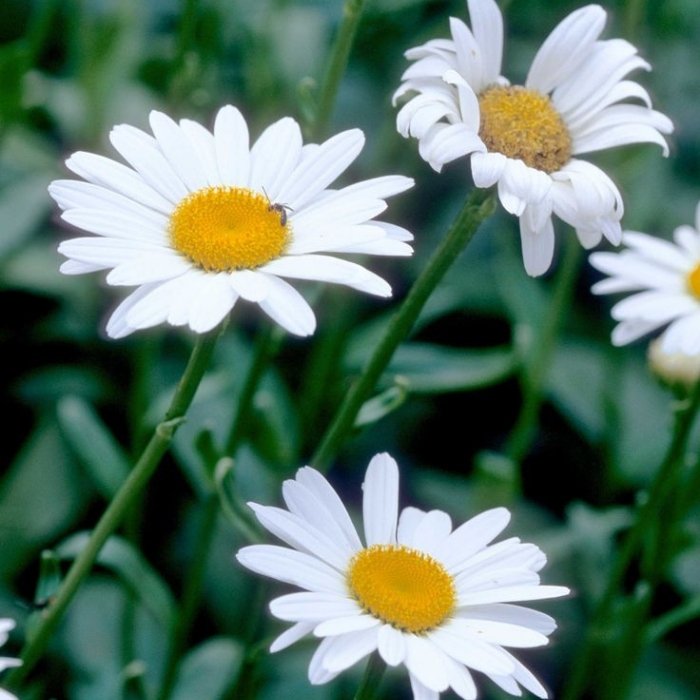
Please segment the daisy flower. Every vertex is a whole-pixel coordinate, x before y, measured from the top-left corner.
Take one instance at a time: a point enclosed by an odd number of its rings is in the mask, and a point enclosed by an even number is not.
[[[358,182],[336,190],[328,187],[355,160],[365,141],[359,129],[345,131],[320,144],[303,144],[298,122],[286,117],[270,125],[251,146],[246,121],[237,108],[225,105],[216,116],[213,132],[186,118],[177,123],[157,110],[150,113],[152,135],[129,125],[116,125],[110,135],[111,143],[129,165],[92,153],[75,152],[65,164],[85,181],[61,180],[53,182],[48,190],[63,210],[63,220],[96,236],[75,238],[61,243],[58,251],[68,258],[60,270],[69,275],[109,269],[108,285],[137,287],[115,310],[107,325],[107,334],[115,339],[161,323],[185,326],[200,334],[213,328],[228,314],[239,298],[258,304],[267,315],[291,333],[303,336],[313,333],[316,319],[309,305],[286,278],[333,282],[386,298],[392,291],[385,281],[362,266],[325,253],[357,253],[375,255],[411,255],[409,231],[374,219],[386,209],[385,199],[413,186],[410,177],[389,176]]]
[[[415,93],[397,114],[397,130],[404,136],[418,138],[420,156],[439,172],[445,164],[468,154],[475,186],[484,188],[496,185],[503,208],[518,217],[525,270],[532,276],[543,274],[551,264],[554,246],[553,214],[574,227],[582,245],[589,249],[600,242],[602,235],[616,245],[620,241],[623,204],[617,187],[601,168],[573,156],[631,143],[648,142],[659,144],[667,156],[668,148],[663,135],[673,131],[669,118],[652,109],[649,95],[642,86],[625,78],[632,70],[650,68],[631,44],[621,39],[598,40],[607,18],[603,8],[591,4],[572,13],[553,30],[535,56],[524,85],[512,85],[502,76],[503,20],[495,0],[468,0],[472,29],[458,19],[450,18],[451,39],[436,39],[408,51],[405,57],[415,62],[405,72],[393,101],[408,93]]]
[[[425,512],[411,506],[398,513],[399,469],[388,454],[379,454],[370,461],[363,486],[364,545],[338,495],[319,472],[306,466],[282,486],[288,510],[250,503],[261,525],[290,546],[257,545],[241,548],[236,558],[250,570],[306,589],[274,599],[269,606],[273,616],[294,624],[271,644],[272,653],[280,650],[309,634],[322,638],[309,665],[310,683],[323,684],[376,650],[388,666],[406,666],[415,700],[433,700],[450,687],[463,699],[477,698],[477,689],[470,670],[482,672],[509,694],[521,695],[521,685],[540,697],[548,697],[542,685],[506,648],[545,646],[556,625],[550,616],[512,603],[567,595],[568,588],[541,585],[538,573],[547,559],[538,547],[513,538],[489,544],[507,525],[511,515],[504,507],[486,511],[453,530],[449,515],[439,510]]]
[[[3,646],[7,640],[10,632],[15,626],[15,622],[8,618],[0,618],[0,646]],[[8,668],[20,666],[22,662],[18,659],[14,658],[0,656],[0,673]],[[0,688],[0,700],[18,700],[16,696]]]
[[[695,229],[687,225],[678,227],[674,233],[674,243],[642,233],[629,231],[624,232],[622,239],[626,249],[618,253],[602,252],[592,254],[589,259],[593,267],[610,276],[592,286],[592,291],[597,294],[624,292],[635,292],[612,308],[612,317],[619,322],[612,332],[612,344],[622,346],[658,329],[667,326],[660,338],[661,348],[666,354],[677,353],[692,355],[700,353],[700,203],[696,210]]]

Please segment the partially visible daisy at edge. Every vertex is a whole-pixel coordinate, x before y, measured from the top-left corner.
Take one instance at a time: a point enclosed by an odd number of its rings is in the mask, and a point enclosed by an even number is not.
[[[415,93],[397,114],[397,130],[405,137],[418,138],[420,155],[439,173],[444,164],[469,155],[474,184],[482,189],[497,185],[499,199],[506,210],[519,218],[523,260],[528,275],[542,275],[551,265],[554,247],[553,214],[572,226],[585,249],[597,245],[603,236],[615,245],[620,242],[623,201],[615,184],[601,168],[574,156],[632,143],[649,142],[660,145],[667,156],[669,148],[662,134],[672,133],[673,125],[667,117],[651,108],[651,97],[641,85],[624,78],[635,69],[650,70],[633,45],[622,39],[598,40],[606,22],[606,13],[599,5],[588,5],[570,14],[552,31],[538,51],[528,73],[524,86],[512,85],[501,74],[504,20],[494,0],[468,0],[471,29],[459,19],[450,18],[451,39],[435,39],[404,54],[414,63],[404,72],[401,85],[394,95],[394,102],[406,94]]]
[[[283,484],[283,494],[288,510],[249,503],[261,524],[289,546],[255,545],[242,548],[237,555],[239,562],[253,571],[306,590],[277,597],[269,604],[273,616],[294,624],[273,642],[270,651],[278,652],[310,633],[321,639],[307,670],[311,684],[324,684],[375,651],[388,666],[406,666],[415,700],[435,700],[450,687],[462,698],[473,699],[479,694],[471,670],[483,673],[509,694],[522,695],[520,685],[541,698],[548,697],[544,686],[506,649],[544,646],[557,624],[549,615],[512,603],[558,597],[570,593],[566,587],[541,585],[538,573],[547,560],[540,548],[514,537],[490,545],[508,523],[511,514],[503,507],[481,513],[453,530],[450,517],[440,509],[425,512],[411,506],[398,511],[399,470],[395,461],[385,453],[371,459],[363,485],[364,545],[338,495],[321,473],[307,466]]]
[[[14,620],[7,618],[0,618],[0,647],[4,645],[8,639],[9,633],[15,626]],[[21,660],[14,658],[0,656],[0,673],[9,668],[17,667],[22,664]],[[18,700],[16,696],[0,688],[0,700]]]
[[[659,339],[661,351],[667,354],[695,355],[700,353],[700,202],[695,213],[695,228],[685,225],[678,227],[673,233],[674,243],[641,232],[625,231],[621,238],[626,248],[620,252],[595,252],[588,259],[595,268],[609,276],[593,285],[592,291],[597,294],[633,292],[630,296],[616,303],[611,310],[612,318],[618,322],[612,333],[612,344],[619,346],[627,344],[659,329],[666,327]]]
[[[272,319],[293,334],[304,336],[313,333],[316,321],[312,309],[286,278],[338,283],[381,297],[391,296],[389,283],[360,265],[328,254],[342,253],[396,256],[411,255],[411,233],[398,226],[374,219],[386,209],[385,199],[412,187],[412,179],[396,175],[362,181],[334,190],[328,186],[352,164],[364,145],[364,135],[358,128],[342,132],[320,144],[303,144],[300,127],[293,118],[283,118],[266,128],[251,146],[247,122],[238,109],[230,105],[219,109],[212,133],[195,121],[183,119],[178,123],[157,110],[150,113],[152,135],[127,124],[115,126],[110,134],[111,143],[129,165],[92,153],[76,152],[65,163],[85,181],[59,180],[51,183],[49,191],[62,209],[65,222],[96,235],[63,241],[58,250],[69,259],[61,267],[61,272],[73,275],[108,269],[108,285],[137,287],[116,309],[107,323],[107,335],[117,339],[138,330],[165,323],[203,333],[218,325],[240,298],[255,303]]]

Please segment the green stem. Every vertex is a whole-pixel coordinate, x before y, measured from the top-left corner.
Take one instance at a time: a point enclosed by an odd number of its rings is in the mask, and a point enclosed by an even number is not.
[[[259,384],[272,358],[277,352],[284,335],[283,331],[278,327],[268,326],[258,338],[251,362],[242,387],[235,414],[224,448],[224,455],[233,457],[236,449],[244,435],[250,417],[253,401]]]
[[[386,667],[386,666],[377,653],[373,653],[368,660],[362,680],[357,692],[354,697],[354,700],[375,700],[378,696],[377,692]]]
[[[660,616],[649,625],[645,637],[645,643],[651,644],[659,640],[676,627],[680,626],[700,617],[700,595],[696,595],[683,604]]]
[[[402,305],[389,324],[387,330],[364,368],[363,372],[350,389],[323,438],[310,463],[318,469],[323,470],[327,468],[351,430],[359,410],[372,391],[398,346],[409,333],[428,299],[448,270],[471,240],[481,224],[495,209],[495,198],[489,190],[474,189],[443,240],[412,287]]]
[[[188,572],[188,576],[183,589],[183,600],[178,618],[169,640],[168,650],[162,682],[158,696],[158,700],[167,700],[171,695],[177,677],[178,663],[181,656],[194,619],[199,607],[211,542],[216,529],[217,516],[219,511],[218,499],[216,493],[211,493],[205,501],[194,552],[194,560]]]
[[[343,19],[334,43],[323,80],[313,121],[310,131],[315,138],[320,138],[325,132],[329,123],[339,85],[347,66],[350,53],[366,0],[346,0],[343,9]]]
[[[22,657],[23,665],[14,670],[7,680],[15,687],[26,677],[36,664],[76,592],[89,573],[103,545],[119,526],[134,502],[139,496],[154,473],[162,457],[168,448],[177,429],[182,421],[209,363],[220,329],[216,329],[209,333],[198,337],[183,375],[178,385],[164,421],[157,425],[151,438],[133,469],[101,517],[82,552],[74,561],[61,585],[51,606],[44,612],[44,616],[23,650]]]
[[[677,470],[682,468],[688,439],[700,404],[700,382],[688,400],[677,405],[672,439],[664,459],[649,489],[648,497],[639,508],[638,514],[621,547],[609,575],[604,591],[593,615],[588,635],[569,675],[569,679],[561,700],[575,700],[582,696],[588,682],[594,679],[598,683],[598,675],[592,672],[593,662],[603,646],[610,641],[609,629],[615,623],[612,614],[617,595],[630,564],[642,545],[646,533],[662,520],[662,507],[675,483]]]
[[[512,461],[519,464],[528,452],[535,436],[542,399],[544,385],[562,322],[570,303],[583,250],[576,240],[568,240],[565,246],[564,257],[556,278],[551,302],[541,329],[537,329],[537,339],[532,352],[525,362],[522,385],[524,394],[521,409],[515,425],[505,446],[505,452]]]

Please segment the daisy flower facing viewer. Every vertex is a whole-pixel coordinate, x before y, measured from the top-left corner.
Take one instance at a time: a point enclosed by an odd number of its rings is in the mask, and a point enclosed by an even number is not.
[[[443,165],[468,154],[476,187],[497,186],[500,202],[509,213],[518,216],[525,269],[531,276],[543,274],[551,264],[554,246],[553,214],[574,227],[583,247],[597,246],[603,236],[616,245],[620,241],[623,204],[617,187],[601,168],[573,156],[631,143],[650,142],[661,145],[665,156],[669,152],[663,135],[672,132],[670,119],[652,109],[649,95],[642,86],[625,78],[633,69],[650,69],[631,44],[621,39],[599,40],[607,16],[603,8],[590,4],[570,14],[551,32],[535,56],[524,85],[512,85],[502,76],[503,20],[495,0],[468,0],[471,29],[458,19],[450,18],[451,39],[434,39],[405,53],[414,63],[405,72],[393,100],[416,92],[397,114],[397,130],[404,136],[418,138],[420,156],[439,172]]]
[[[695,229],[685,224],[674,231],[674,243],[643,233],[627,231],[621,236],[626,249],[618,253],[598,252],[591,255],[589,259],[593,267],[610,276],[593,285],[592,291],[597,294],[632,292],[630,296],[614,305],[610,313],[618,323],[612,334],[612,344],[619,346],[627,344],[651,332],[666,327],[659,339],[660,349],[666,354],[697,355],[700,351],[700,203],[696,209]]]
[[[0,618],[0,647],[4,645],[8,638],[10,632],[15,626],[15,622],[8,618]],[[9,668],[20,666],[22,664],[21,660],[14,658],[0,656],[0,673]],[[0,688],[0,700],[18,700],[16,696]]]
[[[53,182],[48,190],[63,210],[63,220],[96,236],[76,238],[61,243],[58,251],[68,258],[60,270],[69,275],[109,269],[108,285],[137,287],[115,310],[107,325],[107,334],[115,339],[161,323],[188,327],[199,334],[212,329],[228,314],[239,298],[258,304],[267,315],[291,333],[303,336],[313,333],[316,319],[309,305],[286,278],[333,282],[386,298],[392,291],[385,281],[362,266],[326,253],[355,253],[375,255],[411,255],[409,231],[375,219],[386,209],[385,199],[413,186],[410,177],[390,176],[362,181],[336,190],[328,187],[354,161],[365,143],[361,130],[344,131],[321,144],[303,144],[298,122],[286,117],[270,125],[251,146],[246,121],[236,107],[224,106],[216,116],[213,132],[186,118],[177,123],[157,110],[150,113],[152,135],[126,124],[113,128],[109,140],[129,166],[96,154],[76,152],[65,163],[85,181],[61,180]]]
[[[489,544],[506,527],[511,515],[504,507],[486,511],[453,530],[449,515],[436,509],[427,513],[411,506],[398,513],[399,474],[397,464],[388,454],[379,454],[369,463],[363,486],[364,545],[338,495],[319,472],[307,466],[282,485],[287,510],[250,503],[260,523],[289,546],[257,545],[242,548],[237,555],[239,562],[253,571],[306,589],[274,599],[269,606],[273,616],[294,624],[272,643],[271,652],[280,651],[310,633],[322,639],[310,663],[308,674],[311,684],[325,683],[376,650],[388,666],[406,666],[415,700],[434,700],[450,687],[462,698],[475,699],[478,692],[470,670],[482,672],[509,694],[521,695],[520,685],[542,698],[547,697],[544,687],[505,647],[523,648],[545,645],[556,625],[551,616],[511,603],[557,597],[570,593],[566,587],[541,585],[538,573],[547,559],[538,547],[513,538]]]

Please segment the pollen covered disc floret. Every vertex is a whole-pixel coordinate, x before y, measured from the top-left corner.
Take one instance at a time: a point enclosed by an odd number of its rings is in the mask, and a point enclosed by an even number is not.
[[[565,124],[547,96],[520,86],[493,86],[485,90],[479,97],[481,120],[479,135],[488,150],[503,154],[509,158],[522,160],[529,167],[549,173],[561,169],[571,158],[571,139]]]
[[[420,156],[439,172],[445,164],[468,155],[476,187],[497,186],[499,199],[506,210],[519,218],[523,259],[527,273],[538,276],[550,268],[554,247],[553,214],[574,227],[583,247],[597,246],[603,236],[616,245],[620,242],[623,202],[616,186],[603,170],[576,156],[630,143],[656,143],[669,153],[664,136],[674,130],[669,118],[651,108],[651,97],[643,87],[625,77],[634,70],[650,68],[631,44],[621,39],[600,40],[607,14],[599,5],[588,5],[568,15],[548,36],[536,54],[523,85],[511,85],[501,73],[504,35],[502,15],[495,0],[467,0],[472,27],[454,17],[450,21],[451,38],[432,40],[405,53],[412,65],[405,71],[393,101],[409,96],[397,115],[397,130],[405,137],[417,138]]]
[[[156,110],[149,115],[151,134],[125,124],[113,128],[109,140],[127,164],[84,151],[73,154],[65,163],[82,180],[57,180],[48,189],[63,211],[62,219],[91,235],[65,240],[58,249],[68,259],[60,268],[66,275],[108,270],[108,285],[136,287],[111,315],[106,332],[116,338],[162,323],[188,327],[199,334],[212,329],[225,318],[240,298],[253,303],[289,332],[303,336],[315,331],[315,316],[309,305],[287,279],[311,280],[340,284],[384,298],[392,293],[388,283],[361,265],[335,256],[339,254],[410,256],[411,232],[378,218],[387,207],[386,199],[413,186],[412,179],[396,175],[379,177],[340,187],[329,187],[359,155],[365,138],[358,128],[345,131],[320,144],[304,144],[298,122],[286,117],[272,124],[251,144],[246,120],[235,106],[224,106],[216,116],[213,132],[188,118],[177,123]]]
[[[398,509],[399,472],[396,463],[388,454],[378,454],[369,464],[363,486],[363,542],[339,496],[320,473],[307,466],[282,485],[286,509],[249,503],[261,524],[288,546],[258,544],[240,549],[237,560],[251,570],[303,589],[271,600],[270,609],[276,618],[293,624],[272,643],[271,650],[276,653],[309,634],[322,638],[308,666],[311,684],[326,683],[375,650],[388,666],[406,666],[415,698],[433,698],[450,687],[461,699],[474,700],[478,693],[472,670],[484,674],[506,692],[521,696],[523,687],[539,697],[548,697],[543,685],[507,649],[544,646],[556,626],[551,616],[514,603],[567,595],[567,587],[542,585],[538,574],[547,559],[538,547],[513,538],[491,543],[509,523],[510,513],[504,508],[496,508],[477,515],[453,530],[449,515],[436,509],[427,512],[411,507]]]
[[[195,191],[182,200],[170,216],[169,231],[173,248],[188,258],[197,266],[204,270],[218,272],[257,268],[281,256],[289,243],[291,235],[289,223],[282,224],[278,213],[264,196],[245,188],[218,186]]]
[[[403,546],[385,545],[374,545],[357,553],[350,563],[347,576],[349,588],[363,609],[392,626],[408,632],[422,633],[437,627],[450,616],[456,606],[456,595],[453,580],[441,564],[424,552]]]

